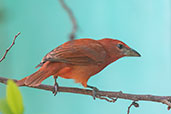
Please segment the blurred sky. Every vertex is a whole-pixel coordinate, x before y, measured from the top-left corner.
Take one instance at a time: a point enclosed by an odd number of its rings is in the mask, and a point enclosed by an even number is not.
[[[99,39],[108,37],[121,40],[142,54],[142,58],[123,58],[110,65],[101,72],[89,80],[88,84],[93,85],[102,90],[122,91],[127,93],[142,94],[165,95],[171,95],[171,88],[170,84],[171,80],[171,5],[170,0],[65,0],[66,2],[73,11],[78,23],[79,28],[76,34],[78,39],[81,38],[88,38]],[[16,41],[16,43],[12,50],[8,53],[7,57],[0,65],[0,76],[17,79],[20,79],[31,74],[36,71],[35,67],[41,60],[43,56],[54,48],[67,41],[72,26],[67,14],[62,8],[57,0],[0,0],[0,57],[2,56],[5,50],[11,43],[15,34],[21,31],[21,34]],[[55,98],[51,92],[24,87],[20,89],[23,96],[25,108],[25,114],[89,114],[102,114],[106,113],[111,114],[126,114],[128,106],[130,105],[131,101],[119,99],[116,103],[112,104],[102,100],[93,100],[92,96],[88,96],[66,93],[59,93]],[[139,101],[140,107],[136,109],[134,108],[130,109],[132,114],[169,114],[170,112],[165,105],[157,103]],[[80,84],[75,84],[73,80],[68,80],[60,78],[58,80],[59,85],[64,86],[78,87],[83,88]],[[1,98],[5,96],[5,86],[0,83],[0,96]],[[42,83],[44,83],[53,85],[54,82],[52,76]]]

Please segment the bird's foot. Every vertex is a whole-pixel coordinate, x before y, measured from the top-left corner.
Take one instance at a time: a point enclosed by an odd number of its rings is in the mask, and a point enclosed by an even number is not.
[[[55,82],[54,87],[53,93],[55,97],[58,91],[58,89],[59,87],[57,82]]]
[[[98,95],[97,92],[100,90],[95,87],[88,85],[87,86],[87,87],[92,89],[92,94],[94,101]]]

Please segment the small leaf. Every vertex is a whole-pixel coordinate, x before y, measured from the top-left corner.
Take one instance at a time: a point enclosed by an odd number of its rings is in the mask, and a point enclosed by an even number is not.
[[[24,109],[22,99],[22,97],[18,87],[17,86],[12,80],[8,80],[7,83],[7,92],[6,90],[7,94],[6,92],[7,98],[7,102],[10,108],[13,113],[14,114],[23,114]]]
[[[0,99],[0,112],[2,112],[2,114],[13,114],[6,100],[7,99]]]

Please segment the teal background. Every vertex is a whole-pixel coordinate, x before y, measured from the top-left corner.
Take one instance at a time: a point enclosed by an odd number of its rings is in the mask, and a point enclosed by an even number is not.
[[[65,0],[66,2],[73,11],[78,23],[79,28],[76,34],[78,39],[81,38],[87,38],[100,39],[106,37],[108,37],[121,40],[142,54],[142,58],[123,58],[110,65],[101,72],[89,80],[89,84],[97,87],[102,90],[121,91],[127,93],[142,94],[165,95],[171,95],[171,24],[171,4],[170,0]],[[11,78],[20,79],[31,74],[36,71],[35,67],[41,60],[44,55],[59,45],[67,41],[72,26],[67,14],[62,8],[57,0],[0,0],[0,57],[4,54],[5,50],[11,43],[15,34],[21,31],[21,34],[16,41],[15,45],[9,53],[4,61],[0,63],[0,76]],[[54,97],[51,92],[23,87],[19,90],[21,90],[23,97],[25,109],[25,114],[105,114],[126,114],[131,101],[119,99],[115,104],[98,99],[94,101],[91,96],[87,96],[68,93],[60,93]],[[167,110],[167,106],[162,104],[150,102],[145,102],[139,101],[140,107],[131,109],[131,114],[170,114],[170,111]],[[68,80],[60,78],[58,80],[59,85],[64,86],[78,87],[83,88],[80,84],[75,84],[73,80]],[[5,97],[5,86],[0,83],[0,98]],[[53,85],[54,82],[52,76],[42,83],[44,83]]]

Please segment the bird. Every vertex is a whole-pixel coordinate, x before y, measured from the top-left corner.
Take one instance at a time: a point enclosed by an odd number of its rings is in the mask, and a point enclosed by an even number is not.
[[[98,90],[96,87],[88,85],[87,83],[90,78],[101,71],[110,64],[123,57],[140,57],[141,55],[136,51],[123,42],[119,40],[110,38],[104,38],[99,40],[95,40],[90,38],[84,38],[80,39],[77,39],[66,42],[63,44],[57,47],[44,56],[41,62],[36,67],[36,68],[40,67],[40,69],[34,73],[18,81],[16,85],[21,86],[23,85],[35,87],[40,85],[42,81],[51,76],[53,76],[54,80],[54,92],[53,90],[54,95],[56,95],[59,87],[57,82],[57,78],[60,77],[67,79],[74,79],[76,83],[81,83],[85,88],[89,88],[93,89],[93,98],[95,99]]]

